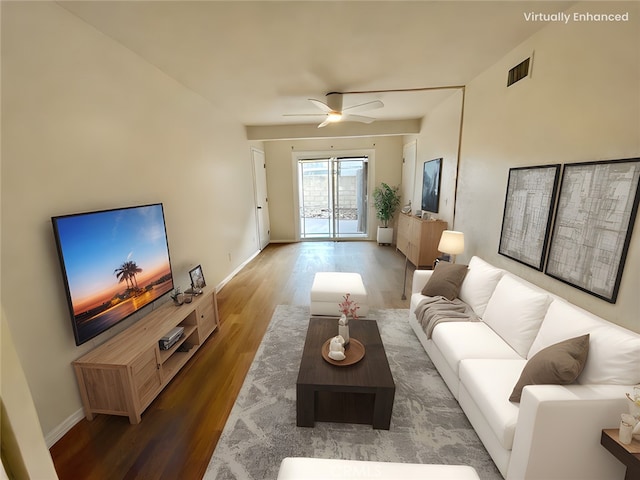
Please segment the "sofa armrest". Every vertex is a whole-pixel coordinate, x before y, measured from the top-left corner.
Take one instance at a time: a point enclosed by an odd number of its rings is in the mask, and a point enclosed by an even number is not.
[[[420,270],[416,269],[413,275],[412,290],[412,294],[421,292],[424,287],[432,274],[434,270]]]
[[[632,386],[609,385],[537,385],[524,387],[517,424],[506,480],[541,479],[582,479],[624,478],[624,466],[600,445],[601,429],[619,426],[620,414],[627,411],[625,392],[631,391]]]

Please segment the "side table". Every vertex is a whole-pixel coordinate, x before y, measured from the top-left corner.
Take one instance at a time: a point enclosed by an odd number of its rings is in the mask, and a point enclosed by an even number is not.
[[[626,466],[626,471],[625,480],[635,480],[640,479],[640,441],[633,439],[630,445],[621,444],[618,437],[619,429],[603,429],[600,443],[621,462]]]

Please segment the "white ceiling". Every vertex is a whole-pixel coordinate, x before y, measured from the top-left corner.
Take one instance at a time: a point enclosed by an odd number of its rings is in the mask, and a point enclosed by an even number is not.
[[[289,117],[282,114],[318,112],[308,99],[325,100],[324,95],[331,91],[371,91],[464,85],[546,24],[524,20],[524,12],[556,12],[565,10],[574,2],[534,1],[530,2],[514,1],[351,1],[194,1],[117,1],[57,2],[63,7],[134,52],[246,126],[320,123],[323,117]],[[381,121],[423,118],[435,104],[451,93],[447,91],[348,94],[344,96],[344,107],[379,99],[386,105],[369,113]]]

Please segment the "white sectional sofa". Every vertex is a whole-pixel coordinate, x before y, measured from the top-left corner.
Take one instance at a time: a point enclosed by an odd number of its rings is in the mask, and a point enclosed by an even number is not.
[[[633,385],[640,383],[640,335],[604,320],[477,257],[472,257],[457,298],[472,308],[480,321],[454,321],[437,323],[429,338],[414,312],[425,296],[420,293],[434,271],[418,270],[414,272],[409,321],[429,356],[458,402],[503,476],[509,480],[622,479],[625,467],[600,445],[601,429],[618,427],[621,413],[627,412],[625,393],[632,391]],[[528,360],[547,346],[589,333],[588,355],[582,371],[574,383],[566,385],[531,385],[524,387],[519,404],[508,400]]]

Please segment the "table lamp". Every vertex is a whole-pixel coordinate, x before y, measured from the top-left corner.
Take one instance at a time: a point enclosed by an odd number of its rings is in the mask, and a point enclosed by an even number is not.
[[[443,259],[452,263],[455,263],[455,256],[458,254],[463,253],[464,249],[464,234],[461,232],[449,230],[444,230],[441,237],[437,250],[445,254]]]

